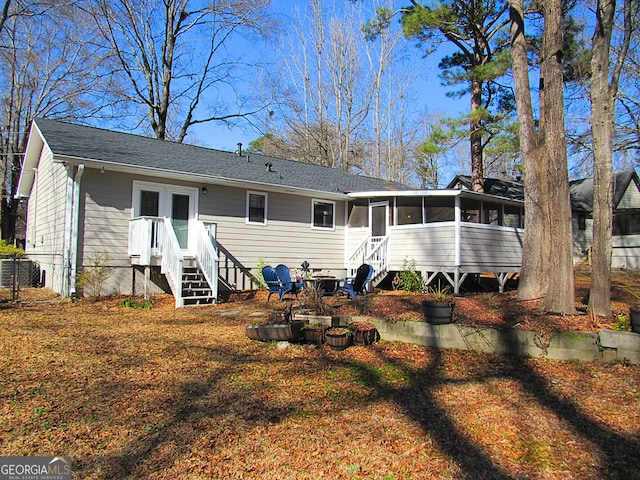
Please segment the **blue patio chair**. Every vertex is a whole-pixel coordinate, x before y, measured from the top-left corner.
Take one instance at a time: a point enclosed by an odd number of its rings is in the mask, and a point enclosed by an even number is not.
[[[365,294],[367,283],[371,280],[374,271],[373,267],[367,264],[363,264],[357,269],[355,277],[348,278],[339,282],[337,290],[348,294],[351,300],[354,300],[357,294],[360,293]]]
[[[292,279],[289,267],[282,264],[280,264],[275,267],[275,272],[279,281],[281,286],[280,297],[281,302],[285,294],[294,294],[297,298],[298,291],[304,289],[304,280],[297,281],[297,279]]]
[[[262,274],[263,278],[269,289],[268,302],[271,295],[276,294],[280,295],[281,291],[281,284],[277,276],[276,272],[274,268],[270,266],[265,266],[262,270]],[[282,299],[282,296],[279,297]]]

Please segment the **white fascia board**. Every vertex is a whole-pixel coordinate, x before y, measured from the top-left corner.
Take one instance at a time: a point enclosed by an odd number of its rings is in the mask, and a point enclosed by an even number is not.
[[[103,169],[108,171],[140,175],[163,179],[166,184],[168,180],[180,180],[209,185],[219,185],[273,192],[284,193],[308,197],[321,197],[327,199],[346,201],[348,197],[346,193],[321,191],[281,185],[233,179],[216,175],[204,175],[157,168],[129,165],[101,160],[59,155],[55,157],[55,162],[77,165],[83,163],[88,168]]]
[[[485,193],[474,192],[469,190],[459,189],[440,189],[436,190],[417,190],[377,191],[351,192],[348,194],[350,198],[373,198],[396,197],[453,197],[476,198],[480,200],[484,200],[506,204],[518,205],[521,206],[524,202],[520,200],[516,200]]]
[[[29,135],[22,166],[15,197],[18,198],[28,198],[35,179],[35,170],[38,166],[42,150],[46,143],[45,139],[35,122],[32,122]]]
[[[349,192],[349,197],[358,198],[377,197],[375,198],[386,197],[415,196],[455,196],[460,195],[461,190],[456,190],[452,189],[450,190],[393,190],[375,191],[353,192]]]

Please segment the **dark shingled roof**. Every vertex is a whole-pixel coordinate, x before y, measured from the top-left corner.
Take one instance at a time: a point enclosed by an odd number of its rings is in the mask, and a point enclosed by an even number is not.
[[[593,178],[584,178],[586,179],[575,180],[570,182],[570,187],[572,206],[572,210],[591,212],[593,208]],[[614,210],[618,205],[632,180],[637,184],[639,180],[635,170],[626,170],[614,174],[614,193],[613,202]]]
[[[586,179],[575,180],[570,182],[570,190],[572,210],[577,211],[591,212],[593,207],[593,178],[584,178]],[[485,193],[487,193],[516,200],[524,200],[524,187],[521,182],[497,179],[493,178],[485,178]],[[635,180],[636,186],[639,182],[638,176],[634,170],[628,170],[615,173],[614,178],[615,189],[613,201],[614,208],[616,208],[623,196],[630,182]],[[471,189],[471,177],[466,175],[457,175],[446,188],[456,188]]]
[[[484,193],[493,195],[513,200],[524,201],[524,191],[523,184],[520,182],[490,178],[484,178]],[[466,189],[471,190],[472,186],[471,177],[466,175],[457,175],[446,188],[449,189]]]
[[[399,183],[347,173],[335,168],[325,167],[251,153],[239,156],[234,153],[197,146],[166,141],[93,127],[83,126],[47,119],[38,119],[34,121],[54,154],[82,159],[102,161],[118,165],[165,171],[168,177],[173,173],[199,176],[225,180],[257,183],[334,193],[344,193],[360,191],[409,190],[407,186]],[[270,171],[265,164],[271,164]]]

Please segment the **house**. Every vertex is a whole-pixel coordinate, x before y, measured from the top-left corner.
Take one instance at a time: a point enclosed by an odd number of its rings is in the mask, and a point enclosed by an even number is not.
[[[613,219],[613,237],[612,268],[640,269],[640,181],[635,169],[614,173]],[[593,178],[570,181],[570,190],[573,226],[573,249],[574,263],[581,261],[589,254],[592,243]],[[485,182],[485,189],[486,193],[505,196],[509,198],[520,200],[524,199],[524,188],[522,182],[487,178]],[[446,188],[459,189],[471,189],[471,177],[458,174]]]
[[[443,275],[457,290],[469,273],[493,272],[502,287],[509,275],[519,272],[522,243],[522,200],[458,190],[412,190],[402,184],[346,173],[340,170],[243,152],[228,152],[40,118],[32,124],[17,195],[27,200],[26,252],[43,270],[46,286],[65,296],[78,295],[76,280],[79,272],[90,267],[97,257],[106,254],[111,274],[101,293],[173,293],[177,306],[214,302],[221,291],[254,288],[260,265],[284,263],[294,268],[306,261],[313,272],[342,277],[352,274],[361,263],[371,263],[376,271],[373,284],[404,268],[408,259],[430,280]]]

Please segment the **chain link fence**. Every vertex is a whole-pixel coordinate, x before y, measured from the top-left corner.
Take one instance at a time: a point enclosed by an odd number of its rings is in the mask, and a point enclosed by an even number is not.
[[[14,254],[10,255],[5,254],[0,256],[0,296],[3,301],[15,301],[20,298],[21,290],[28,288],[38,288],[44,286],[44,272],[41,272],[38,264],[29,259]]]

